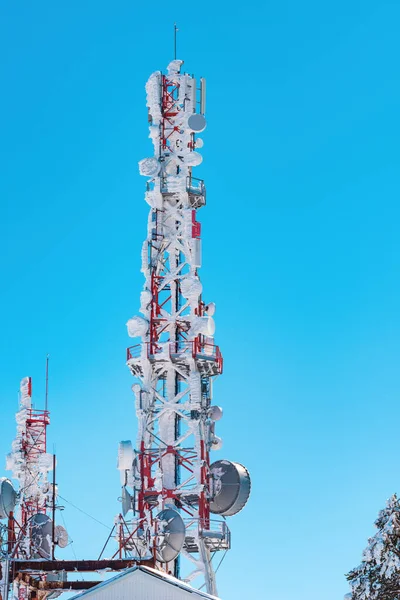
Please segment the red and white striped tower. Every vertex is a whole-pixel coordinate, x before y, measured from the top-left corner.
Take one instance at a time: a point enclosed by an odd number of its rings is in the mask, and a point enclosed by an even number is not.
[[[19,482],[19,492],[18,511],[16,515],[11,515],[9,521],[9,550],[13,558],[24,557],[31,557],[36,550],[32,547],[30,519],[36,515],[50,513],[52,494],[52,488],[48,481],[48,473],[52,468],[52,455],[47,454],[47,427],[50,423],[49,410],[34,409],[32,403],[32,381],[29,376],[21,380],[20,389],[20,407],[16,415],[17,427],[17,435],[12,444],[12,451],[7,457],[7,469],[12,471],[12,477]]]
[[[137,382],[133,385],[139,428],[136,454],[132,455],[128,442],[120,445],[119,466],[122,475],[124,512],[120,517],[120,547],[129,556],[154,557],[155,562],[168,563],[163,567],[188,582],[201,575],[209,592],[215,595],[216,587],[211,555],[216,551],[229,549],[230,537],[225,521],[214,522],[210,517],[211,484],[210,451],[220,447],[221,441],[215,434],[215,422],[222,414],[221,409],[212,406],[212,385],[214,378],[222,373],[223,363],[221,352],[214,342],[214,304],[203,302],[199,270],[201,263],[201,229],[196,213],[206,202],[204,181],[193,177],[192,170],[203,161],[198,149],[204,144],[197,136],[205,127],[205,80],[201,79],[198,86],[194,77],[181,72],[182,61],[175,60],[169,64],[166,74],[154,72],[146,84],[150,134],[154,147],[154,156],[139,162],[140,172],[148,178],[145,198],[150,207],[147,238],[142,249],[142,269],[145,279],[144,289],[141,295],[140,316],[134,317],[127,322],[130,337],[141,337],[141,342],[127,349],[127,363]],[[169,559],[175,553],[164,550],[175,543],[170,530],[165,530],[166,519],[164,509],[172,508],[180,514],[185,525],[184,543],[178,558]],[[128,523],[127,512],[131,505],[127,501],[129,485],[133,490],[134,518]],[[190,570],[179,565],[179,556],[189,560]]]

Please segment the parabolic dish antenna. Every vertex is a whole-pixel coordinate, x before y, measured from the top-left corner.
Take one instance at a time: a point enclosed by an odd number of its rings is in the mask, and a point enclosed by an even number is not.
[[[215,313],[216,308],[216,304],[214,302],[210,302],[205,308],[205,310],[208,316],[213,316]]]
[[[9,518],[11,512],[13,512],[15,508],[17,500],[17,494],[14,488],[12,483],[9,479],[5,478],[0,478],[0,519],[5,519]]]
[[[39,557],[49,559],[51,555],[52,531],[52,521],[46,514],[38,513],[32,517],[29,521],[31,533],[31,537],[33,548],[34,548],[35,558]]]
[[[61,548],[66,548],[69,542],[69,538],[68,534],[66,530],[63,526],[57,525],[54,530],[54,542]]]
[[[153,177],[157,176],[160,170],[160,164],[155,156],[154,157],[146,158],[140,161],[139,162],[139,170],[140,174],[149,177]]]
[[[202,155],[197,152],[193,151],[191,151],[184,156],[184,161],[187,166],[197,166],[201,163],[203,159]]]
[[[122,505],[122,513],[124,517],[133,507],[133,498],[132,496],[126,488],[127,487],[123,486],[122,491],[122,495],[121,499]]]
[[[211,442],[211,449],[214,450],[219,450],[221,449],[223,445],[223,441],[220,437],[216,436],[214,436]]]
[[[213,479],[213,497],[210,503],[210,512],[224,516],[231,516],[239,512],[246,504],[250,494],[251,485],[249,473],[243,465],[224,460],[220,460],[213,463],[210,467],[211,474]]]
[[[175,559],[181,551],[185,540],[185,526],[183,520],[177,511],[168,508],[160,512],[156,517],[157,523],[158,542],[157,546],[157,557],[160,562],[169,562]]]
[[[192,131],[197,132],[202,132],[206,127],[206,120],[204,116],[205,115],[200,114],[192,113],[188,119],[188,126]]]
[[[223,409],[216,405],[214,405],[209,407],[208,412],[209,418],[213,421],[218,421],[222,418],[223,414]]]

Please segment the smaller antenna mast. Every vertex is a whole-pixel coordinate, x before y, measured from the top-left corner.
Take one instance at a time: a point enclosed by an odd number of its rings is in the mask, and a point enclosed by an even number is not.
[[[45,409],[47,412],[48,408],[48,383],[49,365],[49,354],[47,354],[46,359],[46,377],[45,396]]]
[[[178,24],[174,23],[174,58],[176,61],[177,55],[177,34],[178,30],[177,25]]]

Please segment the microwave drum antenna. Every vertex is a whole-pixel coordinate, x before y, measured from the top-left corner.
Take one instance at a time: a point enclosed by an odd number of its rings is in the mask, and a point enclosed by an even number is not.
[[[246,504],[250,494],[251,485],[249,473],[243,465],[225,460],[221,460],[213,463],[210,467],[211,474],[213,479],[213,497],[210,503],[210,510],[212,513],[224,516],[231,516],[238,513]]]

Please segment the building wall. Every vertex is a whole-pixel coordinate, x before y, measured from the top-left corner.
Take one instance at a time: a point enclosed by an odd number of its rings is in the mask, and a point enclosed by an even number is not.
[[[204,600],[204,596],[193,591],[193,592],[180,588],[168,582],[138,570],[125,576],[98,588],[94,588],[91,592],[85,594],[85,600],[116,600]]]

